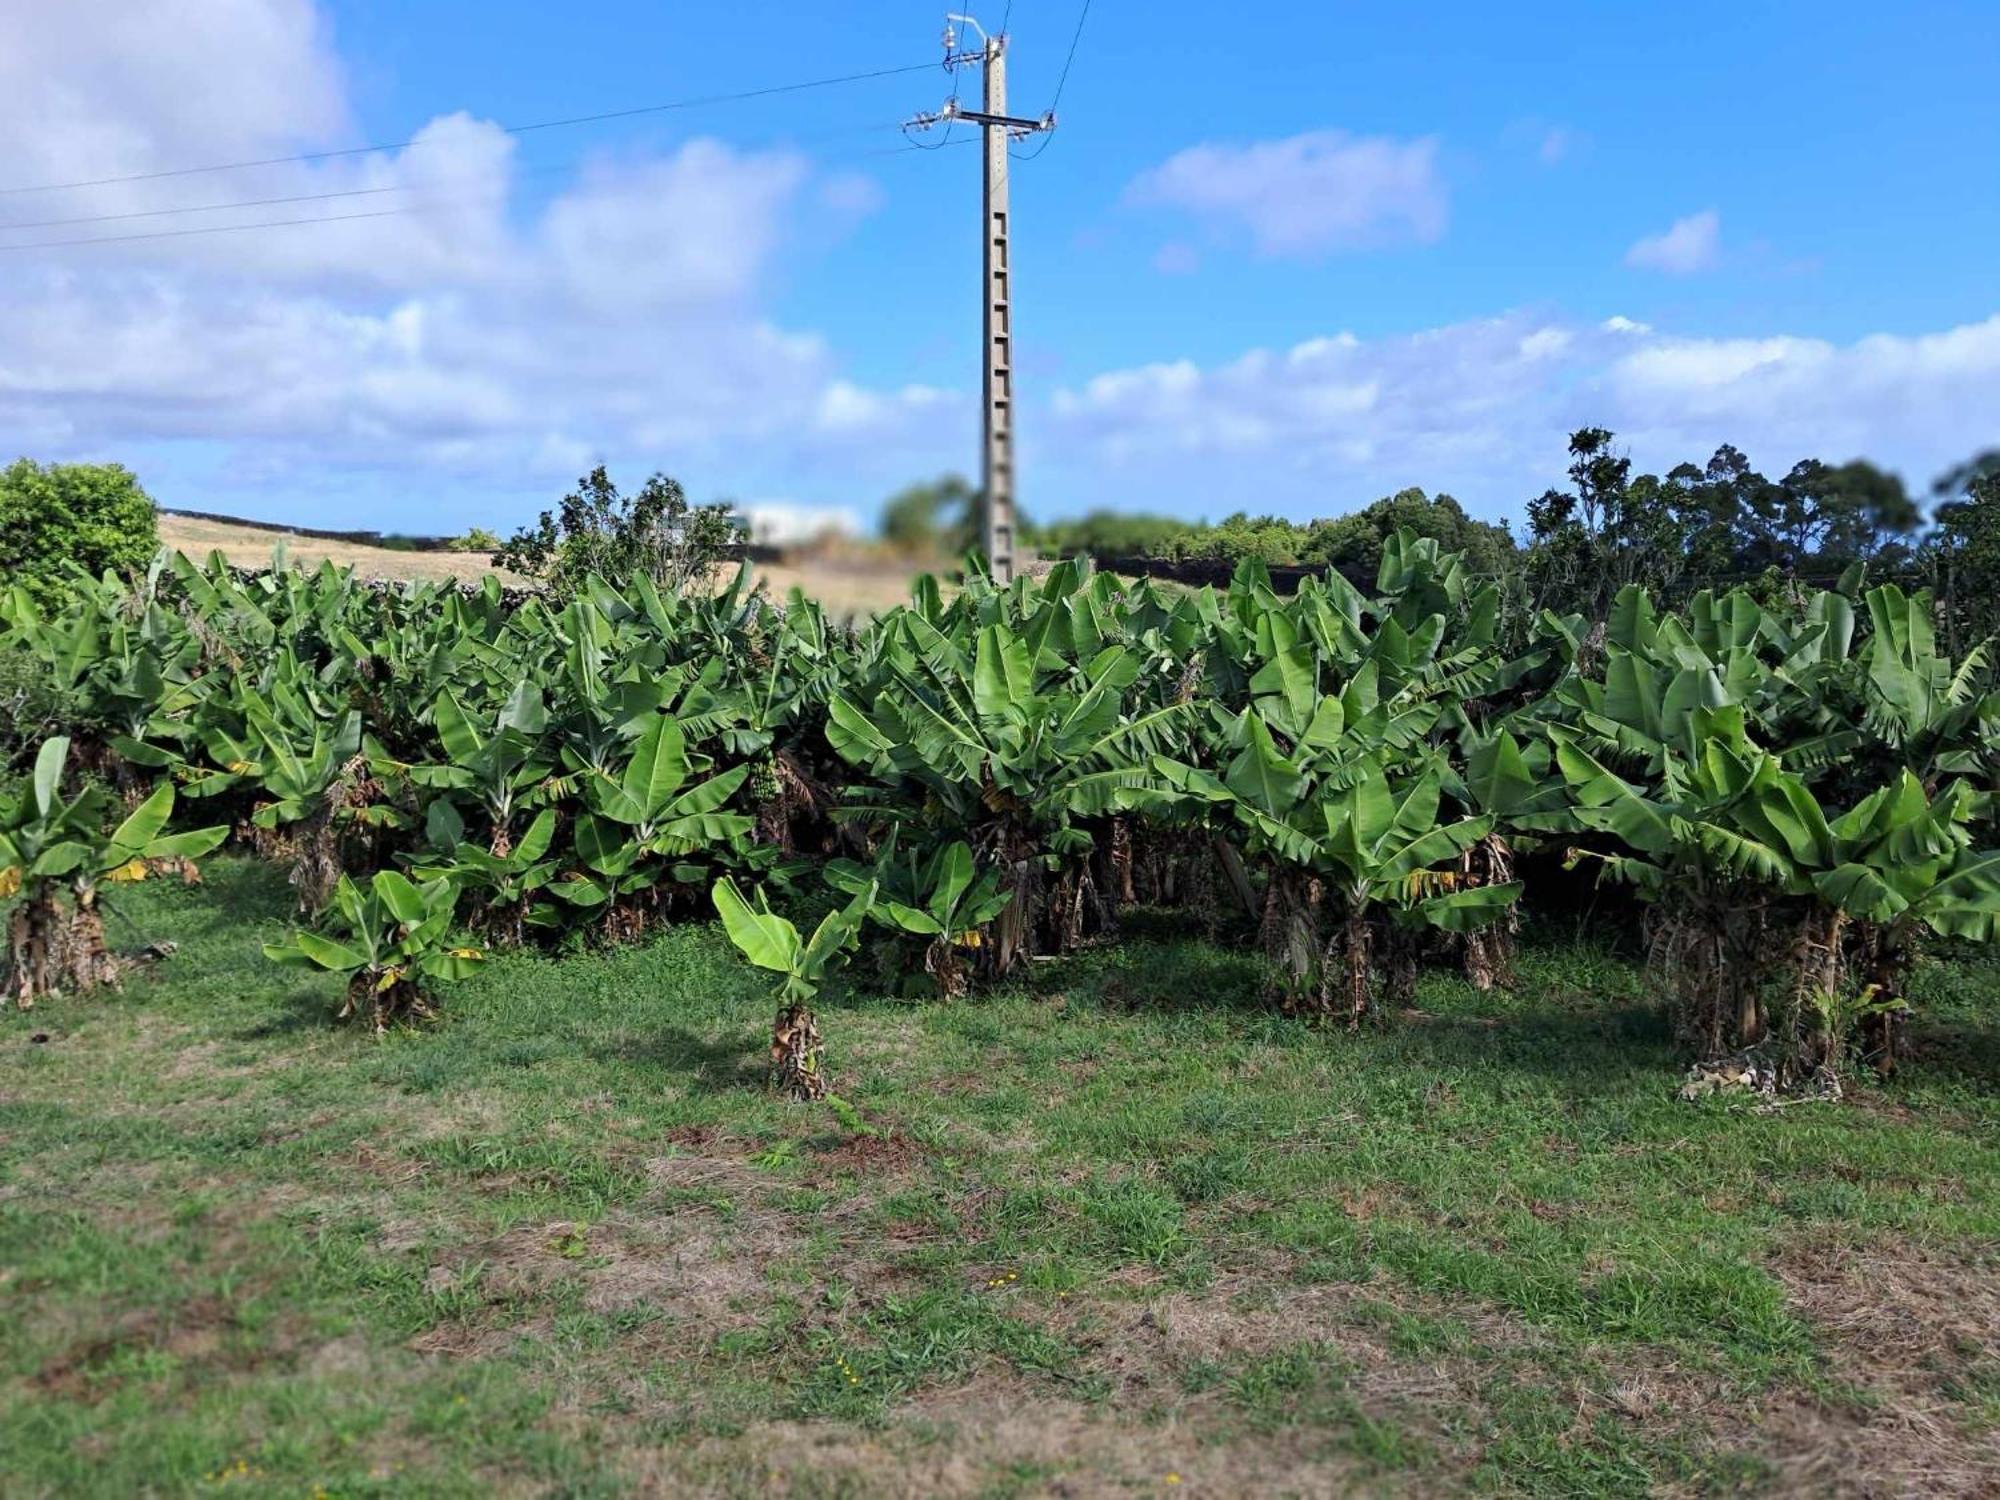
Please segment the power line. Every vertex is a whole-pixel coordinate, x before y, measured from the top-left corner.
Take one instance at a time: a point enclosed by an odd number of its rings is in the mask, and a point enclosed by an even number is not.
[[[233,209],[284,205],[344,198],[413,191],[436,183],[414,183],[352,189],[340,191],[131,211],[122,213],[0,224],[0,232],[63,227],[155,217],[178,214],[212,212]]]
[[[91,237],[0,246],[0,252],[139,241],[280,227],[341,222],[394,216],[414,211],[406,207],[349,214],[229,225],[214,225],[127,235]]]
[[[934,64],[922,63],[767,87],[727,94],[704,96],[606,112],[500,127],[504,134],[517,135],[767,97],[929,70]],[[213,164],[60,183],[0,188],[0,196],[69,190],[156,180],[255,167],[327,160],[385,151],[406,150],[424,143],[417,140],[393,142],[276,157]]]
[[[1059,104],[1091,6],[1091,0],[1083,0],[1077,24],[1074,30],[1055,94],[1050,106],[1051,112]]]
[[[127,221],[189,213],[201,213],[275,206],[417,191],[431,187],[447,187],[486,180],[477,174],[466,174],[407,183],[243,200],[233,200],[13,223],[0,223],[0,233]],[[896,128],[895,122],[843,128],[802,137],[791,137],[777,144],[809,144]],[[578,163],[572,160],[508,173],[508,182],[530,180],[573,169]]]
[[[147,241],[272,228],[377,219],[414,213],[449,199],[433,199],[426,203],[354,213],[220,225],[209,225],[138,233],[0,244],[0,253]],[[832,157],[830,161],[900,155],[915,151],[933,149],[914,145],[903,145],[854,153],[849,157]],[[951,141],[950,145],[969,145],[979,143],[975,135]],[[568,163],[540,170],[533,175],[546,175],[552,171],[560,171],[573,164]],[[218,205],[214,207],[235,207],[247,205]],[[331,193],[320,197],[343,196]]]
[[[1053,115],[1059,105],[1091,6],[1091,0],[1083,0],[1077,23],[1074,29],[1056,90],[1049,106],[1049,113]],[[1053,140],[1055,132],[1049,131],[1032,154],[1015,156],[1017,160],[1033,161],[1046,151]]]

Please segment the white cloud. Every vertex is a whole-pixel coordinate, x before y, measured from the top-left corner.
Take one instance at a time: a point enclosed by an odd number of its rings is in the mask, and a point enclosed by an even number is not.
[[[1663,334],[1626,318],[1571,325],[1515,314],[1367,341],[1344,335],[1305,341],[1285,351],[1255,350],[1211,367],[1181,360],[1104,373],[1056,393],[1049,465],[1092,475],[1109,492],[1188,513],[1267,508],[1299,515],[1335,513],[1406,485],[1448,489],[1486,515],[1518,514],[1522,501],[1562,476],[1567,433],[1588,423],[1613,427],[1647,468],[1703,459],[1724,441],[1735,444],[1769,472],[1781,472],[1801,457],[1871,457],[1921,486],[1942,468],[1993,441],[1993,413],[2000,410],[2000,317],[1922,336],[1877,335],[1844,345],[1803,338],[1707,339]]]
[[[1537,156],[1543,165],[1552,166],[1559,164],[1573,153],[1578,143],[1575,134],[1564,127],[1553,127],[1544,132],[1537,148]]]
[[[1720,219],[1717,210],[1709,209],[1679,219],[1664,233],[1639,239],[1626,253],[1625,262],[1628,266],[1675,275],[1687,275],[1713,269],[1720,260]]]
[[[597,460],[631,473],[668,466],[697,489],[825,486],[829,474],[871,490],[970,446],[971,402],[927,387],[876,391],[854,384],[821,338],[771,321],[774,273],[802,251],[792,225],[813,207],[851,224],[880,201],[871,180],[848,173],[818,180],[805,156],[694,139],[670,151],[599,155],[552,192],[529,193],[515,162],[515,140],[490,122],[455,113],[424,125],[409,149],[6,199],[0,218],[15,224],[185,205],[344,192],[326,201],[0,233],[0,245],[395,210],[394,216],[37,251],[0,249],[0,442],[48,457],[132,457],[141,446],[164,502],[218,507],[231,489],[255,490],[235,508],[294,515],[363,478],[391,476],[427,495],[427,514],[368,517],[410,529],[452,529],[463,519],[510,522]],[[199,27],[166,24],[150,0],[106,0],[88,7],[47,7],[0,52],[0,155],[7,183],[74,180],[335,148],[352,138],[340,65],[308,0],[209,0]],[[435,512],[446,490],[485,516]]]
[[[170,170],[195,162],[252,159],[312,149],[330,142],[349,122],[343,74],[313,0],[202,0],[198,7],[134,0],[93,0],[87,5],[37,4],[10,6],[7,47],[0,49],[0,131],[8,183],[22,186]],[[116,196],[142,196],[139,184],[123,184]]]
[[[1139,176],[1126,191],[1131,203],[1185,210],[1223,232],[1246,231],[1259,254],[1275,257],[1300,257],[1410,242],[1431,243],[1443,235],[1448,213],[1446,188],[1438,173],[1436,137],[1405,140],[1325,130],[1245,145],[1205,144],[1186,149]]]

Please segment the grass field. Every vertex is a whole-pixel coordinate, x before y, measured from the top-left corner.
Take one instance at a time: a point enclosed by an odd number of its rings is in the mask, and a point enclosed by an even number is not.
[[[1893,1086],[1776,1111],[1674,1100],[1675,1058],[1628,961],[1591,946],[1543,939],[1511,998],[1427,978],[1420,1013],[1359,1037],[1317,1031],[1259,1010],[1247,959],[1165,934],[1033,970],[1032,984],[950,1006],[855,997],[825,1007],[841,1089],[863,1123],[775,1101],[759,1085],[766,988],[703,926],[601,957],[501,959],[451,993],[443,1023],[381,1040],[332,1024],[333,989],[263,963],[257,945],[286,926],[289,890],[266,869],[219,858],[204,888],[149,884],[126,898],[135,927],[182,946],[118,998],[51,1003],[0,1025],[0,1494],[1117,1495],[1373,1492],[1978,1494],[2000,1486],[2000,1038],[1989,1019],[1995,969],[1932,965],[1916,1061]]]

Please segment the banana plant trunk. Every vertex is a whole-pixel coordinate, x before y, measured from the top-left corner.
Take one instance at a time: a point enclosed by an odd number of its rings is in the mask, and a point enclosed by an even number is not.
[[[1838,1065],[1846,1039],[1839,1034],[1832,1019],[1838,1012],[1839,992],[1845,981],[1844,945],[1846,913],[1833,909],[1809,911],[1802,920],[1792,954],[1795,968],[1795,996],[1792,1021],[1794,1036],[1789,1039],[1798,1066],[1807,1077]]]
[[[961,944],[948,936],[941,936],[928,945],[925,956],[925,970],[934,977],[939,997],[946,1000],[962,999],[969,991],[969,967],[965,960]]]
[[[1409,929],[1391,922],[1382,932],[1382,963],[1387,1001],[1394,1006],[1406,1008],[1415,1006],[1419,969],[1419,935]]]
[[[80,994],[102,986],[117,988],[125,962],[110,951],[106,941],[102,918],[93,894],[86,893],[78,896],[66,945],[67,982]]]
[[[1462,935],[1463,974],[1474,989],[1485,993],[1497,987],[1512,989],[1515,984],[1515,956],[1519,919],[1517,909],[1510,905],[1498,920]],[[1493,832],[1466,850],[1458,860],[1462,888],[1478,888],[1506,883],[1513,879],[1512,850],[1504,836]]]
[[[1862,1058],[1886,1078],[1894,1072],[1907,1009],[1902,988],[1910,960],[1905,933],[1894,923],[1856,922],[1854,936],[1862,964],[1862,982],[1877,1006],[1863,1020],[1858,1041]]]
[[[804,1003],[794,1003],[779,1008],[774,1022],[771,1047],[774,1087],[788,1097],[804,1102],[813,1102],[824,1098],[828,1090],[824,1066],[823,1042],[816,1018]]]
[[[1129,819],[1115,816],[1111,821],[1107,852],[1107,884],[1112,893],[1113,900],[1121,906],[1130,906],[1136,899],[1133,876],[1134,864],[1133,836]]]
[[[434,1014],[434,1010],[419,988],[406,977],[386,976],[379,971],[362,969],[350,979],[338,1017],[344,1021],[366,1012],[373,1030],[378,1037],[386,1035],[391,1023],[398,1020],[423,1018]]]
[[[20,1010],[31,1009],[36,999],[58,992],[67,963],[68,919],[53,889],[44,889],[20,903],[9,917],[6,981]]]
[[[1271,966],[1274,997],[1289,1012],[1303,1007],[1315,993],[1314,978],[1321,959],[1318,914],[1323,892],[1318,878],[1287,864],[1273,863],[1267,882],[1259,938],[1263,954]]]
[[[1365,886],[1348,891],[1344,918],[1343,971],[1347,1023],[1350,1029],[1358,1028],[1370,1011],[1371,930],[1367,918],[1368,899]]]

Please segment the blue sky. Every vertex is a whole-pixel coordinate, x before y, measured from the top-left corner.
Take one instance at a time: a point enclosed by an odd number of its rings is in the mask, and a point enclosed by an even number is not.
[[[1806,455],[1877,457],[1920,485],[1951,460],[2000,441],[1999,119],[1989,103],[2000,7],[1981,5],[1204,6],[1095,0],[1047,151],[1014,167],[1023,504],[1046,516],[1107,504],[1214,516],[1239,507],[1333,514],[1408,483],[1450,489],[1481,515],[1506,516],[1561,473],[1566,430],[1590,420],[1619,428],[1641,464],[1666,465],[1733,441],[1769,470]],[[942,71],[510,138],[493,127],[934,60],[942,10],[904,0],[850,7],[213,0],[195,24],[165,25],[141,0],[110,0],[88,20],[23,5],[23,45],[0,57],[0,150],[9,184],[54,182],[423,136],[413,151],[0,200],[4,224],[368,187],[346,200],[0,233],[0,243],[411,206],[398,218],[7,253],[0,293],[0,450],[130,461],[165,504],[411,531],[515,524],[597,459],[632,477],[665,467],[697,493],[868,519],[900,480],[974,462],[977,378],[978,151],[900,152],[896,122],[950,91]],[[1017,113],[1047,105],[1078,17],[1077,0],[1015,0],[1010,73]]]

